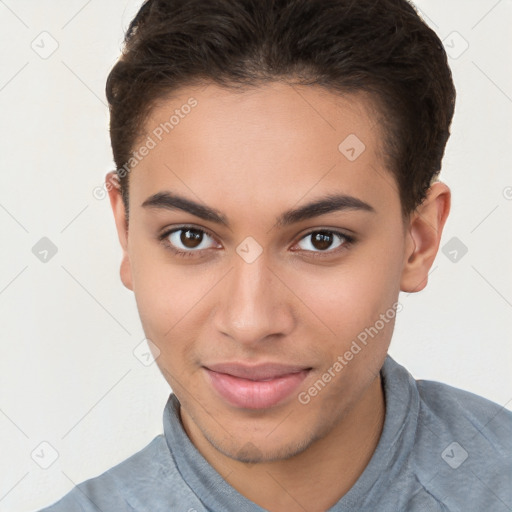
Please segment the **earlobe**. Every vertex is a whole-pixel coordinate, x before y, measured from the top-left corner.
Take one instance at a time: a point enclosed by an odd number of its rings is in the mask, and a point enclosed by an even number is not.
[[[428,274],[437,254],[444,226],[450,210],[451,194],[449,187],[445,184],[438,181],[431,186],[424,201],[411,216],[410,223],[406,235],[404,262],[400,286],[401,291],[412,293],[424,289],[428,281]]]
[[[120,268],[120,278],[124,286],[129,290],[133,291],[133,283],[132,276],[131,265],[128,254],[124,251]]]
[[[131,267],[128,251],[128,223],[126,217],[126,213],[117,176],[115,171],[110,171],[105,178],[105,182],[114,216],[119,241],[121,245],[123,252],[122,260],[120,268],[120,277],[122,282],[125,287],[133,291],[133,285]]]

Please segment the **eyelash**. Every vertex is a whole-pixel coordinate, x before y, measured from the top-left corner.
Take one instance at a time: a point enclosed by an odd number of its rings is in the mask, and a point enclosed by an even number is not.
[[[318,257],[329,257],[342,251],[347,249],[357,242],[355,238],[340,231],[329,229],[316,228],[304,234],[299,240],[300,241],[308,236],[319,232],[333,234],[343,239],[342,244],[333,250],[319,251],[302,251],[309,253],[309,257],[317,258]],[[176,248],[168,241],[168,238],[172,233],[182,231],[189,229],[202,233],[213,239],[215,238],[213,234],[204,229],[189,225],[184,225],[166,231],[157,237],[165,248],[179,257],[196,257],[197,254],[207,250],[208,249],[198,250],[183,251]]]

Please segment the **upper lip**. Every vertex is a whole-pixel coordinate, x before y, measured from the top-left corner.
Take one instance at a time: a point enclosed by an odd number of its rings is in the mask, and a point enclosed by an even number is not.
[[[291,365],[287,365],[276,363],[266,363],[255,365],[251,365],[236,363],[220,363],[204,366],[209,370],[220,373],[228,374],[235,377],[253,380],[268,380],[299,372],[311,369],[304,366]]]

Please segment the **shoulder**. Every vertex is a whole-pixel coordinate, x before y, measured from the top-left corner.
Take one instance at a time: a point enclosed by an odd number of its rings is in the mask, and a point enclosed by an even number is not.
[[[471,435],[474,441],[478,440],[495,448],[498,452],[511,454],[512,450],[512,411],[501,405],[476,394],[440,382],[427,380],[416,380],[417,387],[420,398],[420,420],[431,422],[454,434],[466,433]]]
[[[184,499],[188,499],[190,490],[181,477],[176,467],[163,435],[158,435],[146,447],[115,466],[96,477],[89,479],[77,485],[58,501],[39,512],[95,512],[99,511],[132,512],[136,510],[151,510],[156,512],[174,505],[181,505]]]
[[[476,394],[440,382],[425,380],[417,380],[416,385],[419,397],[418,421],[412,459],[418,480],[424,490],[446,505],[449,510],[508,510],[512,503],[512,412],[505,407]]]

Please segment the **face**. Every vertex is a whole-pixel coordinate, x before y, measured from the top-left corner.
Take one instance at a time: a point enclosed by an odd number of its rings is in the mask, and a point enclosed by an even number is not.
[[[265,461],[288,458],[334,431],[351,409],[364,397],[378,376],[391,339],[406,250],[406,240],[397,187],[380,154],[383,136],[368,98],[362,95],[336,95],[319,88],[273,84],[239,93],[211,85],[205,88],[187,88],[155,107],[138,146],[151,147],[130,173],[130,213],[126,253],[120,272],[124,285],[133,290],[146,336],[158,349],[157,364],[181,403],[181,417],[190,437],[202,437],[220,452],[238,460]]]

